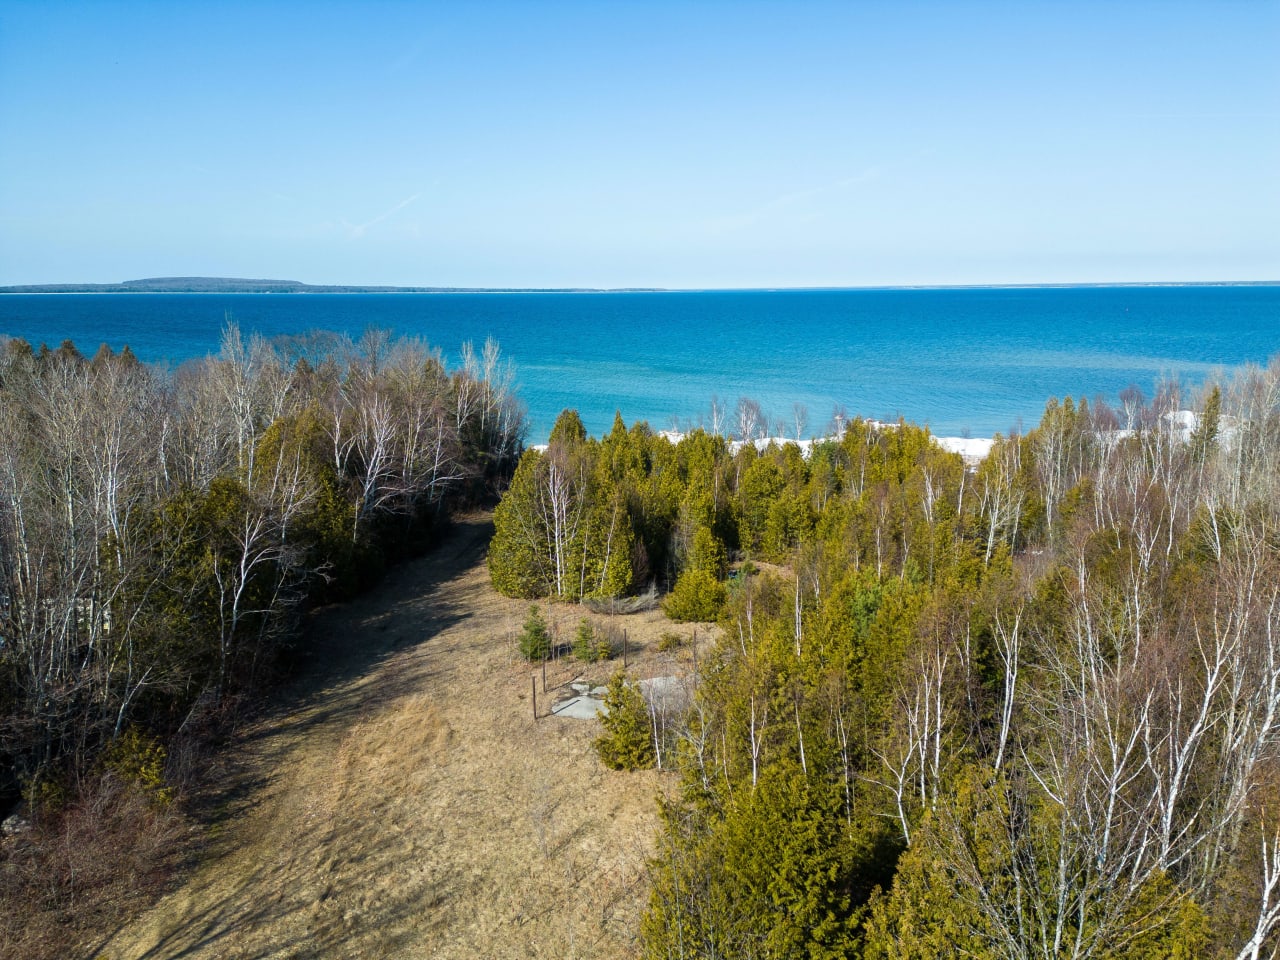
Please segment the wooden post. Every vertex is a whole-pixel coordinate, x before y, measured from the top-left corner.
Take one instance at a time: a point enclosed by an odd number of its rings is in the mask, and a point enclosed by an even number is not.
[[[531,676],[532,704],[533,702],[533,717],[535,721],[538,719],[537,702],[537,687],[536,676]]]

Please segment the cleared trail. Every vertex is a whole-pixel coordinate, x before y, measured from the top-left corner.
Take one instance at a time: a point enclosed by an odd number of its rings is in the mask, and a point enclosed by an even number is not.
[[[656,825],[656,774],[619,774],[601,769],[591,745],[598,723],[531,716],[529,667],[515,660],[511,638],[528,607],[496,595],[482,560],[492,528],[488,515],[463,518],[431,555],[393,571],[379,588],[354,602],[319,613],[310,626],[317,654],[278,712],[243,731],[229,751],[211,852],[181,886],[91,954],[112,960],[169,958],[510,957],[632,957],[645,891],[643,860]]]

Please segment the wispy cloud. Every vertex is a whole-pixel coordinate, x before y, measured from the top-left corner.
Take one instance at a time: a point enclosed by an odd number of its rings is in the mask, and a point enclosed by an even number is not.
[[[421,194],[417,193],[401,201],[382,213],[363,223],[353,224],[344,219],[339,221],[351,239],[358,239],[363,237],[370,228],[388,219],[412,204],[420,198]]]

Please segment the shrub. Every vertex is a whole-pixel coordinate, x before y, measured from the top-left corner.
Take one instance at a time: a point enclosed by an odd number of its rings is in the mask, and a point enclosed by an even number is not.
[[[656,608],[659,603],[655,586],[651,584],[644,592],[630,597],[611,597],[607,598],[593,597],[587,597],[582,600],[583,605],[593,612],[601,614],[631,614],[650,611]]]
[[[173,790],[165,784],[164,773],[167,756],[165,748],[158,740],[135,727],[131,727],[110,744],[103,758],[103,766],[123,783],[139,789],[150,802],[161,807],[168,805],[172,800]]]
[[[601,717],[605,733],[594,742],[602,763],[613,769],[628,770],[649,768],[655,764],[655,754],[647,707],[643,697],[637,689],[628,683],[623,672],[618,670],[610,681],[604,701],[608,714]]]
[[[119,927],[161,892],[174,867],[178,865],[193,834],[172,803],[163,809],[140,781],[126,782],[123,774],[104,768],[100,775],[84,778],[74,791],[63,791],[57,811],[45,811],[19,841],[4,843],[0,858],[0,959],[61,960],[66,957],[86,956],[84,943],[101,942],[103,930]]]
[[[548,658],[551,650],[551,641],[547,625],[536,604],[530,606],[529,613],[523,626],[519,640],[519,649],[524,658],[529,661],[540,661]]]
[[[678,621],[710,621],[717,618],[726,596],[725,587],[709,572],[699,569],[688,569],[680,576],[674,588],[663,603],[664,612],[672,619]]]
[[[37,775],[23,783],[22,795],[28,811],[36,819],[55,816],[69,803],[69,794],[65,783],[42,775]]]
[[[606,623],[596,628],[596,661],[610,660],[619,655],[623,648],[624,640],[624,630],[615,624],[611,623]]]
[[[663,633],[659,638],[657,648],[659,652],[668,652],[677,649],[683,645],[685,639],[681,634],[671,631]]]

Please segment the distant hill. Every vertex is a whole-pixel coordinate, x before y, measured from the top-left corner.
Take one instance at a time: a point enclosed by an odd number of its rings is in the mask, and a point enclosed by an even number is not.
[[[77,283],[0,286],[0,293],[296,293],[438,293],[461,292],[597,292],[584,288],[537,289],[519,288],[407,287],[363,285],[314,285],[287,280],[201,277],[166,277],[132,280],[114,284],[95,284]],[[642,288],[629,288],[639,293]]]

